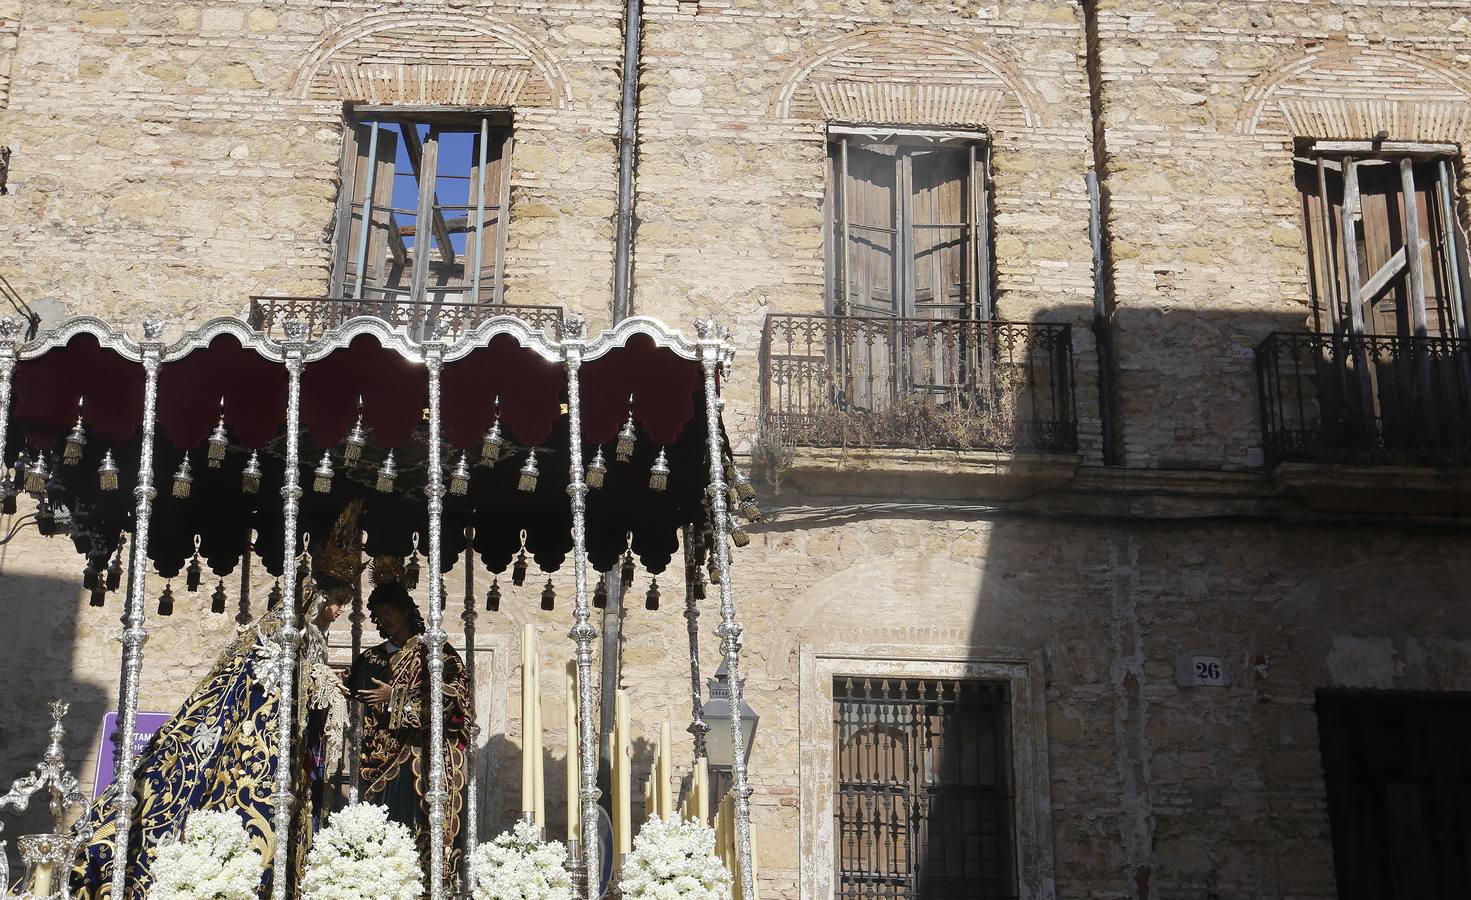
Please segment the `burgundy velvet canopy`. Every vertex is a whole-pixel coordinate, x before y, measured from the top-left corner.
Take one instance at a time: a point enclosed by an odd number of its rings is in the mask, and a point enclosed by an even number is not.
[[[149,556],[161,576],[178,576],[196,552],[220,578],[235,570],[248,547],[272,575],[281,575],[287,373],[276,346],[257,333],[227,328],[192,346],[166,351],[159,375]],[[499,331],[470,346],[451,345],[441,372],[441,409],[445,477],[464,453],[473,470],[467,493],[444,497],[442,569],[449,570],[466,549],[467,530],[473,529],[473,550],[492,571],[502,572],[523,549],[544,571],[558,568],[572,548],[566,367],[548,342]],[[648,570],[657,574],[670,563],[680,526],[701,522],[709,470],[703,372],[686,343],[683,354],[661,344],[647,331],[632,329],[588,357],[580,372],[584,463],[602,446],[608,469],[604,487],[588,492],[587,547],[594,568],[606,572],[630,546]],[[425,495],[428,371],[399,338],[370,330],[337,342],[308,346],[301,385],[300,483],[303,491],[298,547],[327,532],[345,502],[363,497],[367,553],[406,555],[428,547]],[[17,361],[4,464],[28,463],[43,453],[51,476],[46,495],[72,512],[77,548],[95,561],[115,554],[132,527],[146,381],[140,357],[131,348],[112,349],[91,330],[79,330],[62,344]],[[501,461],[480,466],[481,439],[497,417],[508,444]],[[369,437],[360,462],[348,468],[340,451],[360,412]],[[78,463],[64,464],[62,449],[80,411],[88,440]],[[207,441],[223,414],[230,447],[218,467],[208,465]],[[631,413],[638,436],[631,460],[617,463],[613,443]],[[96,473],[109,450],[120,469],[118,489],[103,492]],[[650,468],[662,448],[671,470],[667,490],[650,490]],[[376,472],[390,449],[399,473],[391,491],[376,490]],[[188,498],[172,496],[172,479],[187,453],[193,480]],[[335,473],[328,493],[315,491],[313,473],[327,450]],[[534,491],[519,490],[517,475],[531,452],[541,470]],[[255,450],[263,473],[257,492],[242,490],[242,473]]]

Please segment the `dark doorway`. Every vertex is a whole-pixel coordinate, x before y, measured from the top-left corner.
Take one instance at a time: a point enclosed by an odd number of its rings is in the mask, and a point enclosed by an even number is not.
[[[1471,697],[1463,695],[1376,695],[1319,693],[1316,705],[1331,824],[1338,895],[1345,900],[1446,900],[1471,896]]]

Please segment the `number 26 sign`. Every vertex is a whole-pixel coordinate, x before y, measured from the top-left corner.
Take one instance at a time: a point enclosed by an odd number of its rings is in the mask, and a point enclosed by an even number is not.
[[[1228,686],[1230,681],[1224,660],[1219,656],[1200,653],[1191,653],[1178,657],[1176,666],[1177,682],[1181,687]]]

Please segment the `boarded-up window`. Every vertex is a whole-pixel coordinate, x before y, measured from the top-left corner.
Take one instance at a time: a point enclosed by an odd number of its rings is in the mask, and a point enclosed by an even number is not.
[[[344,156],[333,272],[334,296],[381,302],[501,303],[507,192],[505,176],[511,146],[509,129],[486,117],[413,119],[377,115],[355,123]]]
[[[835,832],[837,897],[844,898],[884,898],[918,900],[1014,898],[1016,893],[1013,859],[1013,804],[1010,789],[1008,692],[1004,685],[970,681],[838,677],[834,685]]]
[[[1364,696],[1320,694],[1316,703],[1324,774],[1326,782],[1338,896],[1346,900],[1447,900],[1471,897],[1471,697]]]
[[[1423,334],[1457,336],[1465,334],[1466,251],[1464,233],[1456,216],[1455,165],[1450,158],[1429,156],[1411,157],[1314,154],[1297,160],[1296,176],[1307,233],[1316,329],[1326,332],[1388,336],[1419,334],[1417,304],[1423,304]],[[1344,235],[1349,232],[1344,214],[1345,189],[1350,180],[1355,188],[1349,192],[1353,239],[1346,258]],[[1417,245],[1423,300],[1416,296],[1415,266],[1405,249]]]
[[[991,317],[991,286],[986,171],[987,145],[982,141],[951,137],[898,136],[882,140],[857,134],[841,134],[830,141],[828,300],[834,314],[868,317],[913,317],[929,319],[982,319]]]

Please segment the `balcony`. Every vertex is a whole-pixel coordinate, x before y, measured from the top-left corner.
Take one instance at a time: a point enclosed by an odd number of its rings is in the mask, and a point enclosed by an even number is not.
[[[1266,462],[1269,468],[1284,463],[1319,463],[1447,467],[1471,464],[1471,342],[1449,337],[1365,336],[1276,332],[1257,348],[1256,359],[1260,386]]]
[[[841,448],[843,458],[886,456],[891,470],[908,478],[960,476],[979,459],[993,472],[1018,475],[1018,456],[1028,454],[1071,454],[1077,447],[1070,327],[1064,324],[938,319],[772,314],[765,321],[761,349],[763,431],[767,441],[799,455],[799,448]],[[970,451],[965,459],[921,451]],[[867,463],[859,467],[869,472],[886,467]],[[956,487],[931,484],[952,494]]]
[[[273,334],[282,321],[293,317],[305,325],[309,339],[315,339],[324,332],[358,316],[371,316],[379,318],[416,339],[425,339],[435,327],[446,339],[452,339],[497,315],[514,315],[541,331],[551,327],[555,335],[562,325],[562,309],[557,306],[526,306],[442,301],[378,300],[331,297],[292,297],[256,296],[251,298],[249,321],[252,327]]]

